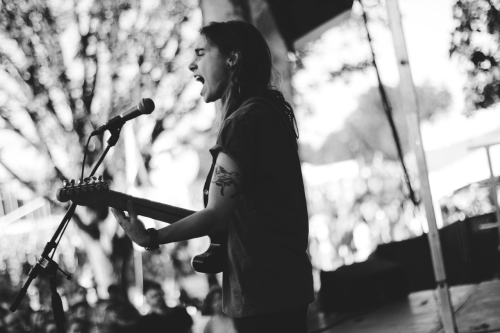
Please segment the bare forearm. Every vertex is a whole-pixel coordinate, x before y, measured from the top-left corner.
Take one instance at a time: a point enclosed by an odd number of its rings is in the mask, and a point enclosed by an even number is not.
[[[225,227],[224,221],[221,221],[217,213],[212,209],[203,209],[177,222],[159,230],[159,243],[164,244],[186,240],[209,235],[222,231]]]
[[[240,196],[240,188],[242,188],[242,180],[241,171],[238,165],[229,156],[222,152],[220,152],[217,158],[217,164],[215,165],[208,197],[208,202],[206,208],[168,226],[158,230],[158,243],[163,244],[187,240],[204,236],[218,233],[226,230],[229,221],[237,206]],[[124,230],[134,242],[141,246],[149,246],[151,241],[151,237],[146,231],[142,222],[138,219],[132,201],[127,203],[130,216],[128,217],[121,211],[112,209],[118,221]]]

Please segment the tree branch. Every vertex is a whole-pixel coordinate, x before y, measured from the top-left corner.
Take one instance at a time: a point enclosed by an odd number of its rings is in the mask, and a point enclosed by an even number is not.
[[[0,165],[10,174],[17,180],[27,188],[29,189],[35,194],[44,198],[48,201],[55,206],[61,207],[61,204],[53,200],[49,197],[45,195],[40,195],[37,190],[35,186],[30,182],[24,180],[19,176],[9,167],[0,159]]]
[[[372,61],[366,60],[366,61],[353,65],[348,64],[344,64],[341,68],[340,70],[336,71],[330,72],[330,80],[332,80],[336,78],[341,76],[345,76],[346,74],[350,74],[355,72],[359,72],[363,71],[369,67],[372,67],[373,65]]]
[[[35,186],[30,182],[24,180],[18,175],[0,159],[0,164],[8,173],[36,195],[42,197],[56,207],[63,208],[63,205],[46,195],[41,195],[37,190]],[[75,222],[80,229],[85,232],[94,239],[99,239],[99,231],[97,226],[91,226],[84,224],[80,216],[75,212],[72,217]]]

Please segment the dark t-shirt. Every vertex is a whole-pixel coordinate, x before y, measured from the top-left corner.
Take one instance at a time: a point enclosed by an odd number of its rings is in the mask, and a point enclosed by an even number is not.
[[[135,332],[154,333],[184,333],[189,331],[193,324],[193,321],[191,317],[183,307],[170,308],[166,315],[161,315],[153,313],[152,314],[148,314],[140,318],[136,325]]]
[[[224,152],[237,162],[243,171],[244,182],[240,199],[228,227],[228,247],[226,265],[223,275],[223,311],[231,317],[241,317],[296,309],[305,306],[314,300],[313,290],[312,269],[307,253],[308,239],[308,217],[301,168],[294,133],[283,112],[278,109],[275,104],[259,98],[247,101],[224,121],[215,146],[210,149],[214,163],[219,152]]]

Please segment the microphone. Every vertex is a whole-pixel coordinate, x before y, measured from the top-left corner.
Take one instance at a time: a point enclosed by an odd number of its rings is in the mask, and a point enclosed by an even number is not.
[[[117,129],[123,126],[126,121],[133,119],[143,114],[151,114],[155,108],[155,104],[151,99],[147,98],[143,98],[138,104],[127,111],[109,120],[105,125],[101,126],[92,132],[90,136],[101,134],[107,130],[112,130]]]

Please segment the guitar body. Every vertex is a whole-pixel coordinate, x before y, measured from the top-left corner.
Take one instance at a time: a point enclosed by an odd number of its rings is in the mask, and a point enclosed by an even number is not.
[[[191,263],[194,270],[198,272],[214,274],[218,273],[223,271],[225,262],[225,258],[227,251],[226,245],[227,243],[227,232],[216,234],[210,236],[211,243],[207,251],[194,257],[193,258]]]
[[[66,183],[63,188],[58,189],[57,194],[57,199],[61,202],[71,201],[82,206],[97,205],[101,204],[124,211],[128,211],[127,203],[130,199],[133,203],[137,215],[143,216],[171,224],[176,222],[181,219],[194,213],[194,211],[135,197],[118,192],[109,190],[107,183],[101,180],[97,181],[93,180],[82,184],[74,185],[74,182]],[[211,244],[207,251],[199,255],[195,256],[192,260],[192,266],[196,272],[214,274],[222,272],[224,267],[227,242],[227,232],[209,235]]]

